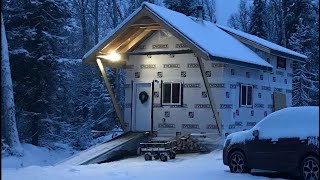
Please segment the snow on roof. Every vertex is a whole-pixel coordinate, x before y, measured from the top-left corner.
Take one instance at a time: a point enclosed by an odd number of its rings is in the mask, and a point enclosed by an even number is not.
[[[290,54],[294,56],[298,56],[298,57],[306,59],[308,57],[304,55],[291,50],[274,43],[271,42],[256,36],[243,32],[239,30],[234,29],[220,25],[216,25],[220,28],[224,30],[232,33],[239,36],[251,41],[252,41],[261,45],[267,47],[271,49],[285,53]]]
[[[203,20],[198,20],[193,17],[189,17],[181,13],[164,8],[150,3],[144,2],[143,5],[150,9],[153,13],[176,30],[182,35],[194,43],[198,47],[204,51],[208,54],[214,57],[218,57],[251,64],[272,68],[270,64],[264,60],[249,48],[227,33],[216,26],[216,24]]]

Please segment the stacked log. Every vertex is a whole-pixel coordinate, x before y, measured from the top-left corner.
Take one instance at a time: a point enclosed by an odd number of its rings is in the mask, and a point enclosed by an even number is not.
[[[184,135],[186,136],[177,137],[177,151],[181,153],[185,153],[198,152],[201,150],[201,145],[197,139],[193,138],[189,135]]]

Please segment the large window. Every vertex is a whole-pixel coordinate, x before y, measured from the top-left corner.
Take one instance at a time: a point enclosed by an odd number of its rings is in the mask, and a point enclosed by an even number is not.
[[[173,83],[169,82],[171,83],[164,82],[162,88],[162,104],[165,105],[181,105],[181,83]]]
[[[286,58],[281,57],[277,56],[277,68],[287,69],[286,68]]]
[[[241,106],[252,107],[252,103],[253,99],[252,100],[253,95],[252,97],[253,86],[251,85],[241,85],[240,94],[240,104]]]

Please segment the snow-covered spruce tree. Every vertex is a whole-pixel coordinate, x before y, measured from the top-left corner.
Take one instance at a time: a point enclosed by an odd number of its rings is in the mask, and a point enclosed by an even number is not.
[[[256,36],[266,39],[267,37],[265,25],[264,15],[265,11],[265,1],[263,0],[254,0],[253,3],[251,16],[250,20],[250,24],[249,33]]]
[[[23,149],[20,143],[17,127],[16,128],[15,108],[13,92],[13,87],[12,83],[10,66],[8,48],[6,35],[2,13],[1,16],[1,70],[1,75],[2,105],[3,117],[2,121],[5,121],[4,126],[5,124],[5,139],[8,144],[9,144],[11,153],[14,155],[18,155],[19,156],[23,155]]]
[[[250,23],[251,13],[247,0],[240,0],[239,6],[238,8],[238,12],[235,13],[231,15],[228,21],[229,26],[233,28],[238,29],[244,32],[249,32],[250,28]]]
[[[309,25],[304,25],[301,18],[299,23],[296,27],[297,31],[293,34],[289,40],[289,44],[292,49],[296,51],[304,54],[308,56],[308,58],[305,63],[295,63],[294,67],[293,90],[293,106],[303,106],[314,105],[316,100],[312,98],[317,94],[319,90],[314,84],[318,82],[312,78],[314,76],[311,71],[311,59],[312,55],[311,48],[312,44],[311,29]]]
[[[37,145],[41,133],[45,133],[41,128],[41,120],[49,111],[50,96],[53,91],[53,82],[52,78],[54,75],[52,72],[56,63],[53,60],[63,53],[63,49],[62,45],[66,38],[63,33],[65,29],[64,25],[68,20],[68,12],[65,7],[65,2],[60,0],[54,1],[21,1],[13,0],[6,3],[5,9],[6,23],[8,34],[8,39],[14,84],[15,96],[17,109],[18,125],[21,129],[21,139],[31,142]]]
[[[195,0],[165,0],[163,1],[167,8],[184,14],[188,16],[195,16],[196,10],[195,10],[197,3],[197,1]]]

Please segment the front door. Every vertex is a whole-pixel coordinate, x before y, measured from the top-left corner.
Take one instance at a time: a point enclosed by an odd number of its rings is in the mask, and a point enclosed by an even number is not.
[[[136,131],[151,131],[151,116],[152,96],[152,88],[151,83],[133,83],[135,84],[134,89],[133,104],[134,102],[134,113],[133,111],[134,120],[132,129]]]

